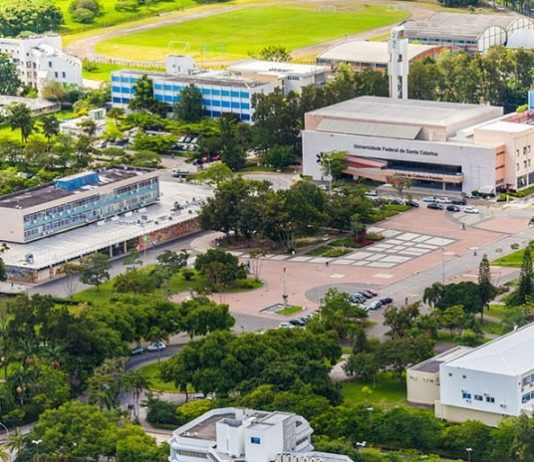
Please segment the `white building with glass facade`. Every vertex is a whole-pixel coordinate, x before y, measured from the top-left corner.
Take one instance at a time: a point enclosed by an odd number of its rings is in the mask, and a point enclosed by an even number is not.
[[[311,442],[313,430],[307,420],[295,414],[282,412],[268,412],[242,408],[220,408],[209,411],[174,431],[170,443],[170,453],[169,462],[231,462],[352,462],[350,458],[342,455],[314,452]]]
[[[54,34],[32,36],[25,38],[0,38],[0,53],[8,55],[17,68],[19,78],[23,84],[32,86],[39,91],[50,81],[56,81],[66,84],[82,85],[82,64],[80,60],[62,51],[61,36]]]

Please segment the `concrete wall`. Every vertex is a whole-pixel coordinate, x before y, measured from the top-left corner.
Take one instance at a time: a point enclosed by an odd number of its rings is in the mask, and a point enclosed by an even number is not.
[[[487,425],[496,427],[498,424],[505,416],[498,414],[491,413],[469,409],[446,405],[437,400],[434,407],[435,409],[435,415],[437,418],[441,418],[451,422],[464,422],[468,420],[477,420]]]
[[[433,406],[436,400],[439,400],[440,394],[439,372],[432,373],[412,369],[408,369],[406,378],[407,380],[407,401],[414,404]]]

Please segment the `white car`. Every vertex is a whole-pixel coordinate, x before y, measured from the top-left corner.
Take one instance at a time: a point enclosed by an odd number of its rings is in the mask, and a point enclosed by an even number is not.
[[[279,323],[279,328],[288,328],[290,329],[296,327],[294,326],[288,322],[284,322],[286,321]]]
[[[375,190],[370,190],[365,193],[365,196],[376,197],[378,196],[378,192]]]
[[[423,202],[432,203],[437,202],[437,198],[434,196],[427,196],[427,197],[422,198]]]
[[[467,206],[463,208],[464,213],[474,214],[478,214],[479,212],[480,211],[476,208],[472,206]]]
[[[448,204],[452,201],[447,197],[438,197],[435,202],[443,204]]]
[[[159,342],[155,342],[147,346],[146,350],[150,352],[154,352],[161,351],[166,349],[166,344],[160,341]]]

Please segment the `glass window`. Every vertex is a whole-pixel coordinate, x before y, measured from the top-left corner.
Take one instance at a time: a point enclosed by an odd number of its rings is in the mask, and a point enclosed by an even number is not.
[[[240,92],[240,97],[242,98],[246,98],[247,100],[250,96],[251,95],[247,92]]]
[[[221,93],[222,96],[230,96],[230,92],[226,90],[222,90]]]
[[[250,105],[247,103],[241,103],[241,109],[248,109],[246,110],[250,109]]]
[[[207,106],[211,105],[212,101],[209,99],[207,99],[203,98],[202,100],[202,104]]]
[[[219,96],[221,95],[221,91],[218,89],[212,89],[211,92],[211,94],[215,96]]]
[[[240,103],[236,102],[231,102],[231,107],[233,108],[237,108],[237,110],[240,106]]]
[[[261,438],[259,437],[251,437],[251,443],[254,444],[261,444]]]
[[[229,108],[230,106],[230,102],[226,101],[222,101],[222,107],[224,107]]]
[[[215,107],[219,107],[221,106],[221,102],[218,100],[211,100],[211,105]]]
[[[239,97],[239,95],[240,95],[238,91],[231,91],[231,96],[234,97]]]

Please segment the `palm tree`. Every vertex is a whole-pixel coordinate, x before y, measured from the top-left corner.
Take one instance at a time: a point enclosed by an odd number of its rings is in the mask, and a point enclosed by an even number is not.
[[[0,446],[0,461],[3,462],[10,462],[11,458],[11,454],[9,450],[3,446]]]
[[[59,130],[60,124],[58,118],[53,115],[47,115],[41,118],[42,127],[41,128],[43,133],[47,140],[49,145],[52,137],[59,134]]]
[[[423,294],[423,302],[427,303],[433,307],[438,303],[443,293],[444,285],[438,282],[434,282],[431,286],[426,288]]]
[[[7,111],[6,120],[13,131],[19,129],[21,130],[21,139],[24,144],[34,129],[34,121],[31,114],[31,111],[27,105],[23,103],[14,103],[6,107]]]
[[[21,451],[25,446],[25,438],[21,431],[20,427],[17,427],[15,433],[8,435],[6,441],[6,445],[5,445],[10,452],[15,455]]]

